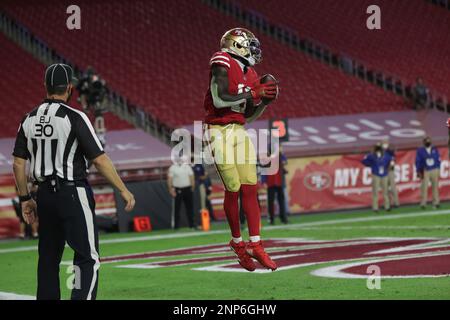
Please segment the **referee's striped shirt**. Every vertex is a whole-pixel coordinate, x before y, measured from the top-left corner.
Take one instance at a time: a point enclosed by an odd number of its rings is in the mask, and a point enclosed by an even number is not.
[[[17,135],[13,155],[30,161],[30,176],[36,181],[43,181],[46,177],[57,175],[61,178],[71,181],[85,179],[87,175],[87,160],[92,160],[105,152],[88,118],[84,113],[69,106],[60,100],[46,99],[41,105],[25,116],[21,123]]]

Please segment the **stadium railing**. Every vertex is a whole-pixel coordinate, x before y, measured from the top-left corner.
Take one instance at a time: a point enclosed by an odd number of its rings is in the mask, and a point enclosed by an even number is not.
[[[424,0],[432,4],[439,6],[448,10],[450,10],[450,1],[448,0]]]

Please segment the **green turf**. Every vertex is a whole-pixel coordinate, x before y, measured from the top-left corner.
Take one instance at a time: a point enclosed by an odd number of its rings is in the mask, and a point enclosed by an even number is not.
[[[164,258],[156,258],[103,264],[100,271],[98,299],[450,299],[450,277],[401,279],[383,279],[380,290],[367,290],[365,279],[339,279],[318,277],[309,274],[319,266],[309,266],[263,274],[224,272],[204,272],[192,269],[193,265],[151,269],[118,268],[117,266],[145,262],[164,260]],[[321,240],[333,240],[368,237],[428,237],[449,238],[450,223],[450,205],[446,204],[440,209],[449,211],[442,215],[432,215],[432,210],[428,214],[415,217],[404,216],[410,213],[425,213],[416,207],[402,208],[390,213],[382,212],[377,214],[367,211],[319,214],[291,217],[290,225],[273,228],[267,227],[265,221],[262,234],[264,238],[287,238],[291,237]],[[0,242],[0,292],[13,292],[19,294],[35,295],[37,255],[36,249],[6,253],[1,250],[36,246],[38,241],[14,241],[12,242]],[[228,229],[226,223],[219,223],[212,226],[213,233],[202,233],[185,230],[177,231],[189,235],[177,238],[113,243],[100,243],[100,256],[106,256],[173,249],[192,246],[226,243],[229,239]],[[142,234],[131,233],[127,234],[101,235],[101,242],[117,239],[165,236],[175,234],[168,230]],[[65,274],[67,266],[63,265],[61,269],[61,278],[63,298],[69,298],[69,291],[64,284],[69,274]],[[349,219],[374,217],[381,220],[353,222],[345,221]],[[64,262],[72,259],[72,251],[67,248],[63,257]],[[320,264],[320,268],[337,263]],[[393,219],[384,219],[384,217],[396,217]]]

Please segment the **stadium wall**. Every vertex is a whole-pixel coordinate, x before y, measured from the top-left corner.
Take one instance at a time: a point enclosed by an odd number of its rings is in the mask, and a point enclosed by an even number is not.
[[[290,159],[287,168],[288,172],[287,181],[288,192],[290,199],[290,210],[295,213],[324,211],[346,209],[365,208],[370,206],[372,193],[370,169],[360,164],[364,154],[347,154],[345,155],[335,155]],[[412,204],[420,202],[420,181],[417,175],[415,165],[415,149],[397,151],[396,156],[396,163],[395,172],[398,191],[401,204]],[[439,183],[441,200],[450,200],[450,165],[447,147],[439,147],[441,159],[440,179]],[[384,202],[380,193],[380,205]],[[431,187],[428,199],[431,200]]]

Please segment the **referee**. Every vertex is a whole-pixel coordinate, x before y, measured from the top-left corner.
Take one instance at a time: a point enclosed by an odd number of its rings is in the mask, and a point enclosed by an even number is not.
[[[96,299],[99,266],[98,237],[95,215],[95,202],[92,190],[87,181],[87,163],[91,160],[97,169],[120,193],[125,202],[127,211],[133,210],[135,202],[134,197],[125,186],[118,175],[109,157],[105,154],[89,120],[85,114],[67,105],[73,90],[73,71],[70,66],[63,64],[53,64],[46,69],[45,82],[47,97],[42,104],[26,115],[20,124],[13,153],[14,159],[13,167],[24,219],[29,225],[34,222],[37,214],[39,218],[39,249],[37,299],[60,299],[59,267],[66,241],[74,251],[73,261],[75,274],[71,300]],[[38,186],[36,203],[31,197],[27,186],[26,161],[30,161],[30,176]]]

